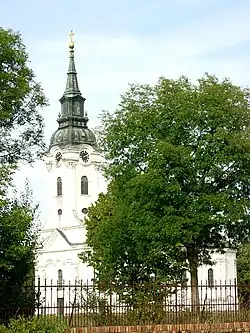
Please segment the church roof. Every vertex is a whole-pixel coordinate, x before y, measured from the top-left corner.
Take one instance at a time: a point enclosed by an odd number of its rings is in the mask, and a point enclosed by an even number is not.
[[[57,130],[52,134],[49,148],[56,146],[65,147],[86,144],[93,146],[95,148],[97,148],[96,138],[93,132],[87,127],[88,119],[87,114],[84,108],[84,103],[86,99],[82,95],[79,88],[78,83],[77,75],[74,58],[74,43],[71,38],[69,46],[69,65],[67,75],[67,81],[65,90],[63,95],[60,100],[61,106],[61,111],[57,120],[59,125]],[[72,32],[71,37],[72,37],[73,33]]]
[[[40,235],[40,243],[39,252],[43,251],[47,252],[48,251],[61,251],[70,248],[82,247],[85,244],[84,239],[84,233],[83,228],[79,228],[68,230],[64,230],[57,228],[53,229],[51,229],[43,230]],[[63,246],[62,239],[66,242],[64,244]],[[68,245],[65,247],[66,243]]]
[[[73,246],[82,245],[85,243],[83,242],[70,242],[69,240],[63,231],[57,228],[56,229],[57,231],[63,238],[68,244],[68,245]]]

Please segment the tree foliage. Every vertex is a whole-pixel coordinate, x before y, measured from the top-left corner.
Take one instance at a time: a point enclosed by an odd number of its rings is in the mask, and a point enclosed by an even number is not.
[[[239,291],[239,296],[240,304],[241,306],[249,308],[250,306],[250,246],[249,239],[248,241],[243,243],[239,248],[237,254],[237,276],[239,288],[238,293]]]
[[[10,193],[13,188],[12,179],[19,162],[31,162],[42,153],[44,148],[43,133],[43,119],[40,113],[41,108],[48,104],[41,87],[35,80],[35,76],[29,65],[28,55],[20,34],[10,30],[6,30],[0,27],[0,308],[11,308],[11,314],[5,311],[6,321],[15,310],[34,306],[34,290],[25,293],[24,283],[28,281],[33,282],[34,274],[35,258],[37,243],[36,230],[34,225],[36,208],[32,202],[31,193],[27,186],[22,196],[18,197],[17,193]]]
[[[180,261],[182,253],[178,251],[178,247],[174,249],[162,241],[157,224],[157,219],[152,220],[150,230],[146,223],[139,225],[142,217],[137,217],[119,198],[115,196],[111,189],[107,194],[100,194],[99,198],[95,206],[90,208],[86,222],[87,234],[87,242],[91,249],[81,254],[81,258],[90,264],[95,269],[97,281],[103,283],[108,286],[111,282],[122,286],[144,283],[151,283],[156,280],[162,282],[169,282],[174,275],[176,277],[181,275],[181,267],[176,263]],[[110,184],[109,188],[113,187]]]
[[[15,163],[21,160],[31,162],[44,150],[43,131],[43,119],[40,113],[40,109],[47,105],[47,101],[40,85],[35,80],[34,72],[29,68],[28,57],[25,46],[22,41],[20,34],[10,30],[6,30],[0,27],[0,163]]]
[[[36,229],[34,225],[37,209],[37,205],[32,205],[31,191],[26,183],[26,191],[22,193],[20,198],[16,197],[12,198],[6,198],[2,203],[0,209],[0,277],[1,283],[7,281],[14,284],[16,280],[20,283],[20,280],[25,279],[27,275],[34,267],[35,252],[37,243],[36,240]]]
[[[241,245],[237,253],[237,266],[238,280],[239,284],[244,285],[250,285],[250,243],[248,242],[242,244]]]
[[[17,195],[10,198],[7,197],[7,193],[3,190],[2,192],[5,197],[0,204],[0,293],[0,308],[7,308],[0,320],[8,321],[9,317],[14,314],[13,311],[20,311],[20,309],[27,309],[32,312],[35,302],[35,290],[30,287],[26,290],[25,284],[33,285],[37,243],[37,229],[35,225],[35,221],[37,217],[37,205],[32,204],[32,194],[27,183],[25,190],[19,198]]]
[[[167,266],[169,262],[181,259],[184,266],[187,261],[193,287],[197,285],[197,268],[203,264],[211,264],[211,252],[216,251],[222,252],[226,247],[239,244],[249,233],[250,143],[249,137],[250,123],[249,90],[234,85],[227,78],[221,81],[214,76],[206,75],[194,84],[184,76],[177,80],[171,80],[161,77],[156,85],[131,85],[129,89],[122,97],[118,110],[113,115],[107,112],[103,114],[100,135],[100,143],[106,162],[104,171],[111,184],[106,195],[102,195],[99,200],[90,210],[89,216],[86,220],[87,231],[87,242],[92,250],[85,259],[97,268],[97,273],[101,276],[104,269],[109,270],[110,261],[115,265],[119,259],[124,266],[128,265],[126,257],[132,255],[135,247],[140,247],[135,259],[151,257],[153,261],[148,261],[147,268],[151,266],[158,267],[158,262],[151,253],[158,253],[165,262],[160,264]],[[116,278],[120,276],[121,270],[114,269]],[[129,250],[125,244],[134,239]],[[110,206],[110,197],[115,199],[111,210]],[[113,249],[114,243],[119,254],[117,257]],[[193,303],[197,297],[195,288],[193,294]],[[107,212],[111,211],[113,215],[109,217]],[[103,229],[106,233],[103,238]]]

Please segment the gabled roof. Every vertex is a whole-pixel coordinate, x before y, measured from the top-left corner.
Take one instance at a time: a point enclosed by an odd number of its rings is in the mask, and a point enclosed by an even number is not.
[[[66,242],[71,246],[83,245],[85,243],[83,242],[74,242],[74,243],[69,241],[67,237],[63,231],[57,228],[56,229]]]
[[[75,247],[86,244],[83,242],[75,241],[74,243],[73,239],[70,240],[68,236],[66,235],[64,231],[58,228],[54,228],[56,229],[50,230],[48,231],[47,235],[42,234],[45,236],[42,240],[41,245],[39,249],[41,251],[51,251],[49,250],[56,251],[60,251],[70,249],[71,247]],[[61,239],[65,240],[64,241],[63,243],[59,240]],[[71,237],[73,238],[75,234],[72,235],[71,233]],[[65,243],[66,242],[67,245],[65,249]]]

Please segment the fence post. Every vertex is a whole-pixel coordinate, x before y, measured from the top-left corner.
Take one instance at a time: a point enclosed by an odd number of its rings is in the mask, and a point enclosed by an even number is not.
[[[175,283],[175,322],[177,325],[178,321],[178,289],[176,281]]]
[[[109,321],[109,326],[113,325],[112,324],[112,282],[110,282],[110,302],[109,300],[110,304],[110,308]]]
[[[89,296],[90,298],[89,291],[89,284],[87,279],[86,288],[86,299],[85,306],[85,310],[87,321],[87,327],[89,327],[89,322],[91,323],[93,321],[89,321],[89,313],[91,314],[91,311],[89,311]]]
[[[44,313],[43,311],[44,315],[47,315],[47,300],[46,296],[47,298],[46,292],[47,294],[47,290],[46,277],[44,280],[44,307],[43,305]]]
[[[236,277],[234,280],[234,298],[235,310],[235,314],[238,314],[237,309],[238,311],[238,301],[237,288]],[[238,318],[237,319],[238,321]]]
[[[38,283],[37,298],[36,296],[37,300],[37,315],[39,318],[40,303],[40,298],[41,294],[40,289],[40,277],[38,277]]]

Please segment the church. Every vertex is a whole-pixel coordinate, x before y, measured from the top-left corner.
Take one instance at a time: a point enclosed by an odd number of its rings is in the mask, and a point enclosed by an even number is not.
[[[80,261],[78,254],[86,248],[86,231],[82,222],[88,211],[88,207],[97,200],[99,194],[103,188],[103,178],[97,166],[102,162],[95,135],[88,125],[89,120],[85,108],[85,100],[79,88],[74,58],[74,43],[71,39],[69,46],[69,64],[65,91],[60,99],[61,109],[58,120],[58,128],[51,136],[49,148],[43,158],[48,171],[47,180],[51,187],[51,192],[46,196],[53,204],[46,223],[42,228],[41,233],[42,246],[39,251],[37,260],[36,275],[42,281],[46,280],[58,283],[80,280],[84,283],[91,280],[94,274],[93,269]],[[200,283],[208,282],[211,288],[217,283],[229,283],[236,279],[236,255],[234,251],[227,249],[224,254],[214,253],[212,259],[216,264],[212,266],[203,266],[199,268],[198,277]]]

